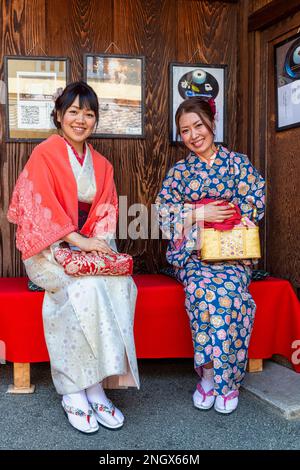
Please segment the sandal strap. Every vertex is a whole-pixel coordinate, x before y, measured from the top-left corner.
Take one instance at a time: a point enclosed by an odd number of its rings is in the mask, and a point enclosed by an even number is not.
[[[213,396],[214,392],[214,390],[213,388],[211,389],[207,392],[206,393],[202,386],[200,382],[197,385],[197,389],[202,396],[203,397],[203,401],[205,401],[207,397],[212,396]]]
[[[224,401],[224,407],[226,410],[226,405],[227,401],[231,400],[238,397],[239,395],[239,391],[237,390],[235,390],[230,393],[230,394],[226,396],[222,396],[222,397]]]
[[[86,417],[89,423],[90,417],[91,417],[93,413],[92,409],[89,409],[87,413],[82,410],[78,408],[73,407],[65,404],[63,400],[62,401],[62,406],[67,413],[82,417]]]
[[[95,402],[91,403],[92,408],[94,411],[110,413],[113,417],[115,414],[115,407],[111,401],[109,399],[108,401],[108,405],[101,403]]]

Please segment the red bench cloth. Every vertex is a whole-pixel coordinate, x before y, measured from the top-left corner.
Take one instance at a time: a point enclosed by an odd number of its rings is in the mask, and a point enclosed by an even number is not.
[[[289,281],[270,277],[263,281],[252,282],[250,286],[250,291],[257,305],[257,310],[253,330],[249,347],[249,358],[266,358],[270,357],[274,354],[282,355],[292,362],[291,357],[293,354],[298,357],[298,364],[293,364],[295,370],[300,373],[300,345],[297,346],[299,353],[295,354],[296,350],[293,344],[296,340],[300,341],[300,303]]]
[[[138,288],[138,296],[134,328],[137,354],[141,358],[192,357],[193,351],[188,319],[184,306],[184,292],[182,287],[176,280],[160,274],[150,275],[133,275]],[[249,349],[249,357],[258,359],[270,357],[274,354],[279,354],[291,361],[291,356],[296,350],[292,347],[294,340],[300,340],[300,309],[299,302],[289,282],[285,280],[273,278],[261,281],[252,281],[250,290],[257,304],[257,312]],[[0,278],[0,339],[6,344],[6,360],[13,362],[41,362],[49,360],[44,338],[41,310],[44,294],[40,292],[32,292],[27,289],[27,278]],[[294,369],[300,373],[300,364],[294,364]],[[300,351],[298,356],[300,360]]]

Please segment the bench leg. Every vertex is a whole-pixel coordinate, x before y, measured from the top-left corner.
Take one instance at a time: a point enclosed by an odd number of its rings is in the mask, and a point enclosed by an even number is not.
[[[103,388],[108,389],[126,389],[129,387],[122,385],[122,381],[121,384],[119,379],[123,376],[117,377],[119,376],[111,376],[106,378],[102,381],[102,384]]]
[[[13,363],[13,371],[14,383],[8,387],[7,393],[18,394],[29,394],[34,392],[35,386],[30,384],[30,363]]]
[[[253,372],[262,372],[263,370],[263,360],[261,359],[249,359],[247,368],[248,372],[252,373]]]

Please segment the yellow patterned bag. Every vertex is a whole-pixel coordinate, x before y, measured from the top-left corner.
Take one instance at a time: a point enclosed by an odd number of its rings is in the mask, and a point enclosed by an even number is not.
[[[259,259],[261,255],[259,233],[259,226],[251,227],[245,226],[243,227],[236,227],[231,230],[223,231],[212,228],[202,229],[202,244],[201,251],[199,251],[199,258],[204,261],[214,261],[233,260],[253,258]]]

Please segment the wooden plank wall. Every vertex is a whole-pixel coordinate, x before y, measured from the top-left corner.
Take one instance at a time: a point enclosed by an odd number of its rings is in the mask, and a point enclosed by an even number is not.
[[[249,0],[249,14],[251,14],[255,12],[261,8],[272,2],[272,0]]]
[[[252,16],[251,21],[252,26],[257,23],[257,27],[246,35],[244,41],[244,48],[249,50],[248,61],[243,61],[241,74],[248,78],[241,87],[241,93],[247,98],[247,111],[239,133],[243,140],[239,145],[250,155],[255,164],[263,173],[267,182],[267,209],[266,216],[262,224],[264,261],[264,268],[275,276],[285,278],[291,281],[294,287],[300,292],[300,199],[299,192],[300,166],[300,152],[299,148],[300,134],[299,127],[276,133],[275,124],[275,81],[274,46],[287,38],[296,34],[300,24],[300,2],[298,11],[290,10],[292,5],[279,0],[244,0],[244,6]],[[260,8],[269,6],[272,14],[264,15],[269,22],[272,16],[276,17],[270,27],[268,23],[265,27],[261,24]],[[255,22],[255,14],[259,15],[260,21]],[[279,10],[281,15],[279,20],[275,20]],[[282,18],[281,12],[285,12],[285,17]]]
[[[182,157],[182,151],[170,145],[168,141],[168,65],[171,61],[217,63],[228,64],[228,145],[237,149],[237,98],[239,11],[238,4],[232,1],[184,0],[4,0],[0,0],[2,12],[0,27],[0,79],[3,80],[3,54],[35,55],[50,55],[69,56],[71,60],[71,80],[82,79],[83,67],[83,52],[104,52],[112,41],[117,45],[109,52],[146,55],[146,140],[101,139],[92,141],[93,145],[111,161],[115,168],[115,178],[119,194],[128,196],[128,204],[140,202],[149,206],[153,202],[167,169]],[[1,276],[17,276],[25,273],[14,243],[14,227],[6,222],[6,214],[11,193],[16,180],[33,148],[32,144],[4,143],[4,117],[2,104],[0,131],[0,217],[1,225],[0,234]],[[119,248],[134,255],[137,272],[156,272],[164,263],[164,243],[156,240],[120,240]]]

